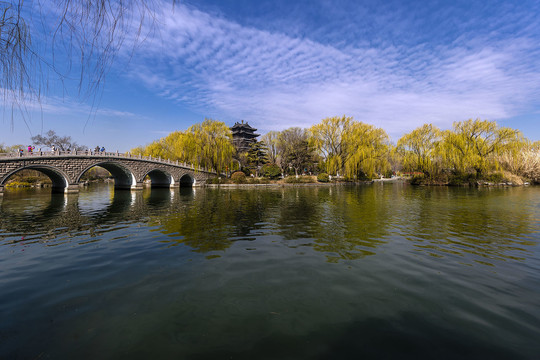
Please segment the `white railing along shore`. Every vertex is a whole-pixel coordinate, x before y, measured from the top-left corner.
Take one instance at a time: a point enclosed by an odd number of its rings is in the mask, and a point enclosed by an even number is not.
[[[189,164],[180,162],[177,160],[163,159],[159,157],[136,155],[130,153],[110,152],[106,152],[87,150],[82,150],[62,151],[58,150],[56,151],[31,151],[33,152],[26,151],[18,152],[0,153],[0,161],[4,158],[29,158],[59,156],[71,156],[69,157],[77,156],[86,157],[90,156],[95,157],[112,157],[145,160],[184,167],[196,171],[202,171],[209,172],[209,170]]]

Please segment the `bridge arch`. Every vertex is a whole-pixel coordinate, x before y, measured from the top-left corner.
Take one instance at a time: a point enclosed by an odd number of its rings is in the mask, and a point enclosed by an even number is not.
[[[149,176],[151,181],[151,187],[167,188],[175,185],[175,181],[172,175],[168,172],[162,169],[155,168],[149,171],[142,176],[143,180],[146,176]]]
[[[62,192],[66,191],[71,183],[69,176],[63,171],[53,166],[42,164],[44,165],[38,165],[34,164],[20,167],[8,173],[0,182],[0,187],[4,186],[9,178],[15,174],[23,170],[33,170],[38,171],[49,177],[52,183],[52,192]]]
[[[181,176],[179,180],[180,187],[191,187],[195,185],[196,181],[196,179],[189,174],[185,174]]]
[[[79,183],[81,178],[87,171],[96,166],[101,167],[108,171],[113,176],[114,180],[114,185],[115,189],[130,189],[135,187],[137,183],[133,171],[123,164],[111,161],[107,161],[105,162],[98,162],[87,167],[77,176],[76,182]]]
[[[115,180],[115,188],[139,190],[143,188],[143,182],[144,176],[149,175],[153,181],[154,186],[184,187],[203,186],[208,178],[215,174],[202,169],[197,169],[190,165],[175,163],[171,161],[140,156],[136,157],[129,153],[125,154],[118,153],[92,154],[88,152],[39,152],[26,154],[14,153],[0,153],[0,197],[3,193],[6,181],[12,174],[25,169],[32,169],[42,172],[52,180],[54,190],[62,190],[66,192],[78,192],[82,176],[92,167],[98,166],[109,171]]]

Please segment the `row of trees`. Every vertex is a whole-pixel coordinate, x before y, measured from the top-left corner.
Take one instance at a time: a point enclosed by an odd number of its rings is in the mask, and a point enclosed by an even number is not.
[[[404,169],[423,173],[427,178],[440,179],[450,174],[457,175],[467,175],[479,179],[494,171],[507,171],[513,174],[536,181],[540,180],[540,142],[533,143],[528,140],[517,130],[498,126],[496,122],[484,121],[478,119],[459,122],[455,122],[452,129],[443,131],[430,124],[424,125],[403,136],[398,142],[395,150],[396,156]]]
[[[284,172],[288,168],[294,169],[296,174],[303,169],[324,172],[333,175],[341,175],[347,178],[356,179],[382,172],[388,168],[391,148],[390,140],[385,131],[372,125],[356,121],[349,116],[325,118],[319,123],[308,129],[293,127],[280,132],[270,132],[263,136],[263,141],[267,146],[271,161],[279,165]]]
[[[237,154],[232,142],[232,133],[224,123],[209,119],[184,131],[177,131],[146,146],[133,149],[134,154],[166,158],[199,165],[221,173],[245,166],[250,167],[256,172],[265,164],[279,168],[282,173],[323,172],[353,180],[373,177],[400,170],[421,173],[427,178],[437,180],[451,174],[464,174],[479,178],[495,171],[505,170],[517,175],[538,181],[540,170],[540,143],[530,143],[518,130],[498,126],[496,122],[473,120],[454,123],[452,130],[443,131],[430,124],[424,125],[403,136],[396,145],[392,144],[388,135],[383,129],[357,121],[349,116],[327,118],[307,129],[294,127],[281,131],[272,131],[264,135],[260,141],[253,144],[251,150],[243,154]]]

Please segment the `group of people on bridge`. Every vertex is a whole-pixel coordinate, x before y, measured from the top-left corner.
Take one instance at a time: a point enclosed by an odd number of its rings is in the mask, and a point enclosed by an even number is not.
[[[105,153],[105,147],[96,146],[94,150],[94,154],[103,153]],[[28,144],[27,151],[28,154],[32,154],[35,150],[35,146],[29,145]],[[51,149],[50,151],[54,153],[61,150],[58,148],[53,144],[50,148]],[[18,153],[20,157],[24,155],[24,151],[23,148],[18,148]],[[91,153],[91,149],[87,149],[86,152]],[[41,147],[38,151],[40,154],[42,151]],[[65,151],[70,152],[71,148],[69,148]]]

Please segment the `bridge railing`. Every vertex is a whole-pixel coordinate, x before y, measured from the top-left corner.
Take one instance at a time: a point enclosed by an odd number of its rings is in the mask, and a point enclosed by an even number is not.
[[[82,150],[62,151],[58,150],[56,151],[25,151],[4,153],[0,153],[0,160],[7,158],[35,158],[40,157],[63,156],[77,156],[86,157],[90,156],[99,158],[104,157],[109,157],[135,159],[144,160],[185,167],[195,171],[211,172],[210,170],[193,165],[181,162],[177,160],[163,159],[160,157],[145,156],[132,154],[128,152],[124,153],[116,152],[106,152],[87,150]]]

